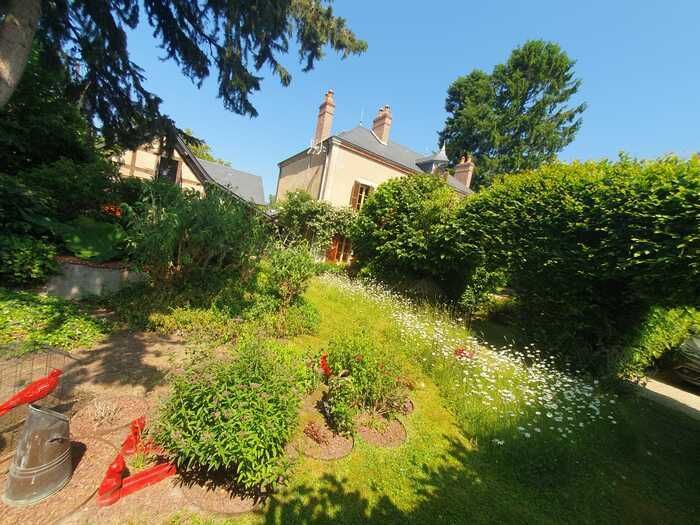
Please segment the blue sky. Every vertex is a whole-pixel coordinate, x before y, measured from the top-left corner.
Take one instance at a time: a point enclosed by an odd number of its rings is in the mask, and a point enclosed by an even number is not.
[[[327,88],[334,88],[337,107],[333,129],[337,132],[357,126],[363,113],[366,126],[381,105],[390,104],[393,114],[392,139],[423,153],[433,150],[445,118],[444,103],[447,88],[454,79],[477,68],[487,71],[506,60],[511,50],[531,38],[555,41],[576,61],[575,72],[584,81],[576,101],[588,102],[581,129],[574,142],[559,155],[564,160],[615,157],[621,150],[646,159],[672,152],[684,157],[700,150],[700,4],[697,0],[649,1],[612,0],[579,2],[550,0],[469,2],[465,1],[335,0],[334,9],[369,46],[367,53],[341,60],[330,51],[311,73],[301,73],[295,52],[282,59],[293,75],[292,85],[285,88],[266,70],[262,89],[252,100],[261,115],[253,119],[226,112],[217,96],[216,78],[210,78],[199,90],[180,74],[175,63],[158,60],[163,54],[151,36],[150,27],[143,25],[130,38],[131,58],[145,69],[148,88],[163,98],[163,109],[182,127],[190,127],[211,145],[216,155],[231,161],[234,167],[263,176],[266,196],[276,190],[277,162],[307,147],[313,134],[318,107]]]

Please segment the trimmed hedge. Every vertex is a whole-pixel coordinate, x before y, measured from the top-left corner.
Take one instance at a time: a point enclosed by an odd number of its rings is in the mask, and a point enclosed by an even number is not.
[[[700,303],[700,160],[682,161],[673,157],[645,163],[624,158],[617,162],[552,164],[533,172],[505,178],[488,189],[465,200],[454,225],[455,250],[467,257],[481,259],[490,270],[505,269],[510,286],[516,291],[528,334],[544,346],[563,352],[578,364],[597,371],[614,369],[619,358],[621,345],[646,317],[652,306],[694,306]]]

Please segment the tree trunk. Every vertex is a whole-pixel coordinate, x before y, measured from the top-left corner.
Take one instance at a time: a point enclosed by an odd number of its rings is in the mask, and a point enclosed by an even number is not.
[[[18,85],[26,66],[32,46],[32,42],[38,26],[41,13],[41,0],[9,0],[5,12],[5,17],[0,24],[0,109],[6,104]]]

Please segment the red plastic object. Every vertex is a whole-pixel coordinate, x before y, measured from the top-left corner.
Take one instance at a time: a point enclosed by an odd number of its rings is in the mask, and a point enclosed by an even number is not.
[[[20,405],[34,402],[45,397],[53,391],[58,385],[62,370],[57,369],[53,369],[48,375],[33,382],[28,385],[23,389],[15,394],[7,401],[0,405],[0,416],[4,415],[14,408]]]
[[[160,463],[133,475],[124,477],[124,473],[126,466],[124,458],[137,452],[140,448],[144,451],[161,451],[149,441],[142,441],[142,433],[146,425],[145,417],[143,416],[131,422],[129,434],[122,444],[121,450],[109,466],[101,484],[98,489],[96,501],[99,506],[108,506],[116,503],[119,499],[158,482],[176,473],[176,469],[174,465],[168,462]]]

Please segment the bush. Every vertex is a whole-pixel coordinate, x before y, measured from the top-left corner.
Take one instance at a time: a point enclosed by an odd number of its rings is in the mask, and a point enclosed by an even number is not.
[[[636,332],[624,346],[617,367],[617,372],[623,377],[633,380],[640,380],[644,378],[648,369],[656,364],[665,354],[678,348],[689,336],[695,327],[700,327],[700,312],[692,308],[673,308],[669,309],[654,307]]]
[[[336,208],[326,202],[314,199],[306,192],[300,190],[286,194],[284,199],[276,203],[275,208],[276,212],[275,221],[279,235],[284,244],[293,244],[302,243],[309,244],[313,250],[326,250],[329,246],[333,237],[337,235],[344,236],[349,236],[351,227],[355,217],[355,212],[348,208]]]
[[[80,217],[64,224],[56,225],[55,230],[60,234],[67,249],[74,255],[82,259],[100,262],[114,260],[122,255],[126,238],[126,234],[120,225],[112,222],[97,221],[88,217]]]
[[[311,335],[317,333],[320,322],[320,317],[317,309],[311,304],[302,301],[278,312],[270,313],[263,316],[259,321],[264,334],[271,337],[293,337],[301,335]]]
[[[197,367],[174,379],[172,393],[164,405],[154,431],[154,440],[163,447],[181,472],[220,472],[232,477],[238,487],[251,491],[259,491],[273,486],[286,474],[285,447],[294,432],[298,413],[300,387],[295,382],[287,367],[280,363],[275,353],[249,342],[242,346],[233,362],[212,362]]]
[[[68,221],[84,214],[99,214],[104,205],[112,202],[114,197],[113,190],[118,180],[116,166],[108,160],[99,159],[86,163],[62,158],[54,162],[32,168],[17,175],[23,184],[31,188],[36,188],[46,193],[51,199],[52,206],[48,217],[63,222]]]
[[[287,307],[294,303],[304,292],[308,285],[308,281],[314,274],[314,262],[307,247],[300,245],[287,248],[274,248],[262,259],[258,276],[258,290],[263,294],[276,298],[283,307]]]
[[[488,305],[491,294],[504,285],[504,281],[503,274],[499,272],[490,272],[482,267],[476,268],[459,300],[459,304],[464,310],[467,316],[468,323],[468,327],[471,328],[471,322],[474,314],[478,309]]]
[[[0,274],[6,282],[13,284],[26,284],[44,280],[57,271],[58,267],[55,261],[56,251],[54,246],[43,240],[14,235],[1,235],[0,240]]]
[[[397,361],[385,352],[374,346],[370,340],[363,336],[337,338],[330,342],[327,352],[327,363],[330,368],[329,389],[324,401],[325,410],[332,428],[339,432],[347,432],[353,429],[352,417],[360,410],[367,410],[388,418],[394,417],[401,409],[407,397],[405,382],[401,378],[401,369]]]
[[[642,323],[651,306],[697,305],[700,300],[700,236],[697,214],[700,207],[700,160],[682,161],[672,158],[651,162],[640,162],[622,158],[618,163],[553,164],[530,173],[505,178],[488,189],[466,199],[454,227],[455,249],[466,257],[483,260],[488,270],[505,269],[509,284],[516,292],[524,326],[528,334],[542,346],[564,354],[578,364],[598,372],[615,370],[622,342]]]
[[[145,184],[143,198],[132,206],[126,206],[128,243],[132,259],[140,265],[155,281],[160,282],[173,278],[186,278],[197,272],[219,272],[223,270],[241,271],[249,265],[251,257],[258,254],[266,241],[265,224],[259,212],[224,191],[212,186],[207,187],[206,196],[192,190],[182,191],[178,187],[166,182],[154,181]]]
[[[457,196],[442,179],[431,175],[415,175],[391,180],[378,187],[364,204],[357,218],[352,234],[354,261],[358,266],[368,268],[367,272],[384,280],[397,282],[430,279],[439,284],[445,293],[458,297],[471,270],[470,262],[462,256],[450,256],[451,231],[448,227],[454,220],[454,216],[459,200]]]

